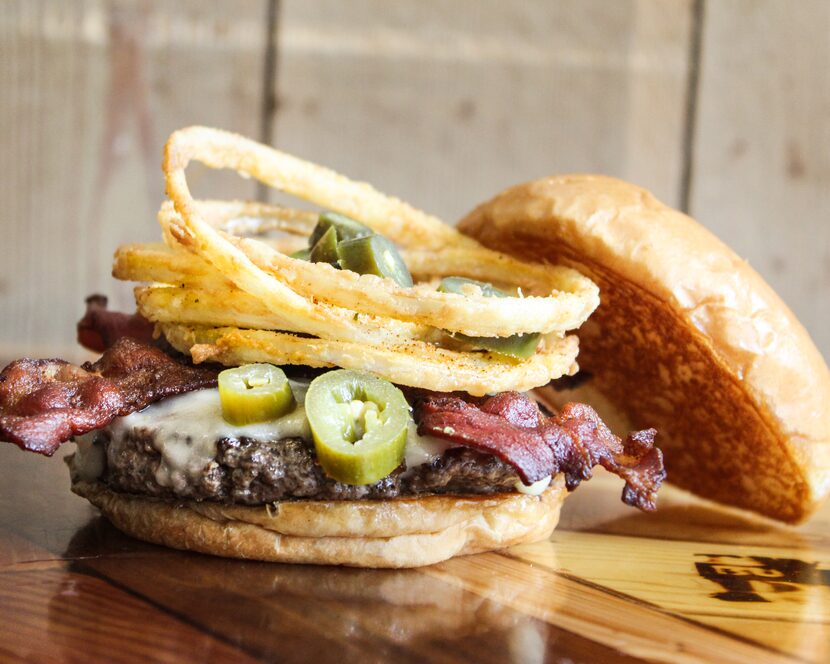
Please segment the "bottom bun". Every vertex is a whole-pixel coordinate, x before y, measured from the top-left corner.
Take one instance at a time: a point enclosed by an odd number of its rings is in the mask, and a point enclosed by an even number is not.
[[[558,522],[561,505],[567,492],[560,474],[539,497],[515,493],[486,496],[430,496],[372,501],[295,501],[255,507],[188,501],[170,501],[113,492],[100,483],[74,482],[71,490],[93,503],[119,530],[133,537],[164,546],[227,557],[290,563],[336,565],[381,568],[404,568],[433,564],[453,557],[497,549],[548,538]]]

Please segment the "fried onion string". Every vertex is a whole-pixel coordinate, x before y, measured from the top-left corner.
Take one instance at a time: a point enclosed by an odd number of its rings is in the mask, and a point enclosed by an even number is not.
[[[440,391],[462,390],[473,394],[534,388],[575,369],[577,342],[565,333],[580,326],[598,304],[598,289],[588,278],[566,267],[526,263],[485,248],[434,217],[336,173],[233,134],[198,126],[174,132],[166,145],[163,166],[170,200],[159,211],[164,243],[123,245],[116,253],[113,274],[120,279],[149,283],[135,290],[140,313],[154,322],[172,345],[199,361],[215,361],[230,365],[253,361],[352,368],[370,371],[393,382]],[[295,196],[355,219],[402,246],[402,256],[417,282],[407,289],[391,280],[292,258],[286,254],[314,229],[317,214],[253,201],[194,201],[184,171],[192,160],[214,168],[229,168]],[[535,354],[525,361],[464,348],[450,336],[456,333],[474,337],[508,337],[516,334],[541,333],[544,340]],[[516,295],[490,298],[474,287],[463,294],[436,291],[436,282],[444,276],[458,276],[495,283]]]

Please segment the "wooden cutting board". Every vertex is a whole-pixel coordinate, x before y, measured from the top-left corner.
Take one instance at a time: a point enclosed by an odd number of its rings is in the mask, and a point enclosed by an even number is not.
[[[580,662],[651,661],[692,662],[830,662],[830,505],[803,527],[789,528],[718,509],[668,486],[657,514],[642,514],[621,504],[619,480],[601,474],[577,490],[564,506],[561,524],[551,541],[451,561],[419,570],[383,571],[281,565],[228,560],[164,549],[123,537],[82,500],[69,492],[68,472],[59,458],[47,459],[0,444],[0,660],[112,662],[180,661],[379,662]]]

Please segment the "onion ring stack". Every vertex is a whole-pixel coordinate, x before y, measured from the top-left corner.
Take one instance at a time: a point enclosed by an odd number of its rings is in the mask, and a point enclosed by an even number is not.
[[[166,143],[163,165],[169,198],[158,213],[165,244],[132,244],[117,249],[113,272],[116,278],[151,283],[136,289],[138,309],[177,350],[191,355],[195,362],[211,361],[233,366],[251,361],[367,370],[394,383],[444,392],[460,390],[475,395],[511,390],[524,391],[574,371],[578,344],[566,331],[578,328],[599,303],[597,286],[576,271],[563,267],[526,263],[485,248],[444,223],[368,186],[234,134],[198,126],[174,132]],[[317,214],[254,202],[193,200],[184,171],[193,159],[213,168],[226,168],[363,223],[403,248],[402,256],[417,283],[408,288],[386,279],[289,257],[314,228]],[[542,340],[534,356],[521,360],[489,352],[466,350],[453,337],[454,332],[475,337],[501,337],[541,332]],[[436,291],[437,280],[448,275],[492,282],[519,293],[512,297],[486,297],[476,286],[463,294]]]

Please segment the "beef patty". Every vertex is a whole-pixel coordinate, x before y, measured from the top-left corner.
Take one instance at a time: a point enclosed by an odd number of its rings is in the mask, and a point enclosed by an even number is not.
[[[340,483],[326,476],[316,460],[313,445],[300,438],[286,438],[274,443],[248,439],[221,438],[217,440],[215,457],[199,472],[188,474],[185,481],[159,483],[158,479],[162,458],[153,445],[153,432],[138,429],[125,434],[113,446],[108,429],[98,433],[95,443],[107,447],[107,463],[101,480],[115,491],[169,498],[182,498],[251,505],[259,505],[285,499],[351,500],[362,499],[383,499],[410,495],[433,494],[488,494],[512,491],[518,478],[512,468],[494,456],[461,447],[451,448],[430,462],[407,469],[404,463],[389,476],[373,484],[357,486]]]

